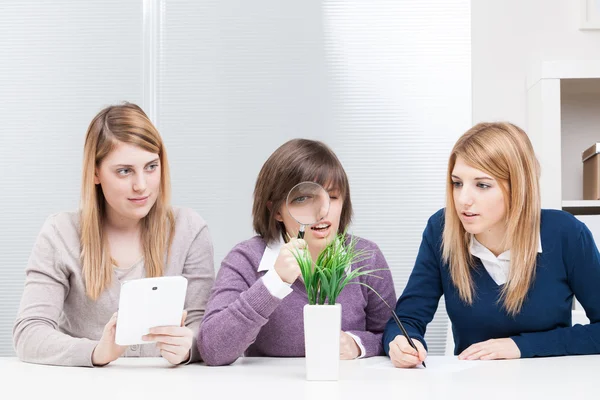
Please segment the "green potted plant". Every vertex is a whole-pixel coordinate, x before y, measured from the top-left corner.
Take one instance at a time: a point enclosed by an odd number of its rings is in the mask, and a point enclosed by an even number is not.
[[[336,236],[333,241],[326,246],[313,263],[309,248],[295,251],[294,255],[300,267],[309,303],[303,307],[307,380],[337,380],[339,375],[339,354],[341,323],[341,304],[337,304],[336,300],[346,285],[351,284],[360,284],[368,287],[373,290],[370,286],[356,280],[358,277],[366,275],[381,278],[371,273],[379,270],[368,270],[366,265],[351,269],[352,264],[367,260],[371,257],[370,252],[357,249],[358,238],[348,236],[344,233]]]

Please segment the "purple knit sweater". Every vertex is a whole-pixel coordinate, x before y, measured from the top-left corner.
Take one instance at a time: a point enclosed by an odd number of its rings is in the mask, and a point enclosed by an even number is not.
[[[299,279],[290,287],[294,290],[282,300],[271,295],[261,278],[266,272],[257,272],[266,244],[262,237],[256,236],[235,246],[223,261],[214,284],[198,337],[198,347],[202,358],[207,365],[224,365],[232,363],[240,356],[301,357],[305,356],[303,321],[303,308],[307,303],[307,297],[303,282]],[[337,300],[342,306],[342,329],[359,337],[366,352],[365,357],[383,355],[382,334],[386,323],[391,316],[391,312],[373,292],[361,285],[349,284],[342,291]],[[386,269],[375,273],[382,278],[360,277],[360,281],[372,287],[391,305],[395,304],[396,297],[391,274],[383,254],[375,244],[360,238],[356,247],[371,252],[371,257],[357,264],[353,264],[352,269],[366,264],[366,269]]]

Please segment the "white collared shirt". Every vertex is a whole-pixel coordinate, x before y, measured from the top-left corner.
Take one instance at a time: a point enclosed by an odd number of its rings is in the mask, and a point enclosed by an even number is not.
[[[279,241],[266,246],[262,257],[258,267],[258,272],[268,271],[262,276],[263,283],[271,295],[280,299],[284,298],[292,292],[291,285],[282,280],[274,268],[275,263],[279,255],[281,249],[285,243],[281,237]],[[359,337],[348,332],[345,332],[352,337],[357,344],[360,350],[358,358],[362,358],[367,353]]]
[[[470,253],[474,256],[479,258],[489,275],[490,275],[497,285],[501,285],[505,284],[508,278],[510,267],[510,249],[502,253],[497,257],[487,248],[477,241],[475,235],[471,235],[470,249]],[[542,253],[541,236],[538,239],[539,244],[538,249],[538,253]]]

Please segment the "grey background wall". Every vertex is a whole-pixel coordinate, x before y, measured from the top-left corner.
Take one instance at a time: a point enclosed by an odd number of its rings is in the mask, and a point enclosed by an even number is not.
[[[195,208],[208,222],[215,246],[215,268],[233,245],[252,235],[250,215],[254,179],[269,154],[286,140],[299,136],[326,141],[338,154],[349,174],[356,213],[352,231],[379,244],[391,266],[397,291],[400,295],[412,268],[427,218],[444,204],[444,176],[448,153],[456,138],[471,125],[471,12],[469,0],[397,0],[295,1],[259,0],[251,2],[224,0],[55,1],[11,0],[0,3],[0,270],[0,355],[13,355],[11,331],[23,286],[25,266],[38,230],[49,213],[77,208],[83,139],[90,119],[104,106],[126,100],[139,103],[149,112],[166,142],[172,168],[174,203]],[[446,320],[443,305],[427,333],[431,354],[443,354]]]

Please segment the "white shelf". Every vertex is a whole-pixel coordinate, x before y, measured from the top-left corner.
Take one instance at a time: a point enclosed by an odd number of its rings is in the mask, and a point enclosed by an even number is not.
[[[531,88],[542,79],[595,79],[600,78],[600,60],[590,60],[588,61],[548,61],[537,64],[530,70],[527,79],[527,89]]]
[[[562,210],[566,211],[575,215],[593,215],[600,214],[600,200],[563,200],[562,203]]]
[[[600,102],[600,60],[589,60],[585,61],[553,61],[541,62],[531,68],[527,81],[527,132],[532,142],[542,170],[540,181],[542,208],[562,209],[577,215],[600,215],[600,201],[590,203],[577,200],[563,202],[563,199],[577,199],[582,194],[582,173],[581,152],[597,141],[600,130],[600,116],[597,112]]]

